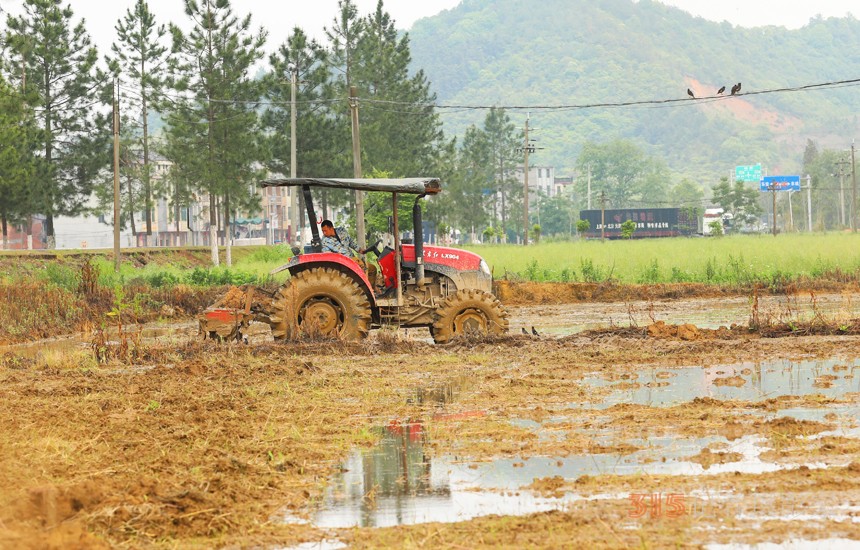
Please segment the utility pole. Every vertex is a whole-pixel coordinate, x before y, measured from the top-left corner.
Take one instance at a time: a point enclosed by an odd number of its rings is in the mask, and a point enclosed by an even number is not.
[[[539,149],[532,144],[533,140],[529,138],[529,131],[535,129],[529,127],[530,116],[528,113],[524,129],[524,141],[522,149],[524,153],[524,209],[523,220],[524,224],[523,241],[524,246],[528,244],[529,212],[529,155]]]
[[[812,223],[812,218],[811,195],[811,175],[807,174],[806,181],[807,179],[807,208],[808,228],[808,232],[813,232]]]
[[[793,232],[794,230],[793,215],[793,210],[792,206],[791,197],[792,192],[790,189],[788,192],[788,198],[789,220],[789,231]]]
[[[527,115],[524,132],[524,144],[523,148],[524,152],[524,222],[523,245],[528,246],[529,220],[529,155],[530,151],[529,134],[529,115]]]
[[[298,67],[294,64],[290,63],[287,68],[290,72],[291,84],[291,96],[290,106],[291,110],[290,137],[290,178],[297,178],[297,131],[296,127],[297,123],[297,109],[296,100]],[[303,217],[300,210],[300,206],[298,198],[299,194],[299,188],[294,187],[289,188],[293,205],[293,231],[298,230],[300,238],[299,246],[301,246],[301,236],[302,228],[300,227]],[[286,216],[278,216],[282,229],[285,224]],[[273,230],[273,241],[274,239],[274,228]]]
[[[855,152],[855,147],[854,142],[852,139],[851,153],[852,187],[852,231],[856,233],[857,231],[857,182],[856,175]]]
[[[118,82],[116,77],[114,83],[113,106],[113,132],[114,136],[113,151],[114,189],[114,230],[113,234],[114,260],[114,268],[117,273],[120,271],[120,188],[119,165],[119,121]]]
[[[358,106],[357,87],[351,86],[349,90],[349,102],[352,118],[352,135],[354,178],[362,178],[362,172],[360,152],[360,134],[359,129]],[[356,228],[358,240],[358,244],[361,249],[366,248],[364,210],[363,192],[359,190],[355,190],[356,218]]]
[[[772,183],[771,187],[772,195],[772,231],[774,236],[778,235],[777,234],[776,215],[776,185]]]
[[[601,203],[601,242],[605,241],[605,204],[606,202],[605,191],[601,191],[600,201]]]
[[[587,208],[590,210],[592,206],[591,201],[591,165],[592,164],[588,163],[587,168],[588,172],[587,173]]]
[[[840,183],[840,224],[844,227],[846,223],[845,202],[844,189],[845,166],[849,164],[847,160],[844,159],[836,162],[839,172],[838,174]]]

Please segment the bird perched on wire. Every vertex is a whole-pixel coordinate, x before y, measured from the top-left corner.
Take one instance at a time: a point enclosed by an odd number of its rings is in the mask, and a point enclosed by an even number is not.
[[[692,98],[695,98],[695,96],[693,92],[688,87],[687,92],[688,96]]]
[[[521,327],[522,334],[527,335],[528,335],[528,331],[523,327]]]
[[[539,336],[539,334],[536,330],[534,326],[532,326],[531,329],[532,334],[535,336]]]
[[[730,93],[731,95],[735,95],[740,92],[741,88],[741,84],[739,81],[738,83],[732,86]]]
[[[719,95],[723,94],[726,88],[727,87],[723,86],[719,88],[719,90],[715,93],[718,95]]]

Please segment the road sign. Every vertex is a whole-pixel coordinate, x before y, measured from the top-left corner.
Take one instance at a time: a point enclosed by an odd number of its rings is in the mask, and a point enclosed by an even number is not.
[[[766,176],[760,180],[760,191],[798,191],[801,189],[800,184],[800,176]]]
[[[736,176],[735,181],[751,182],[755,181],[756,182],[760,181],[762,177],[762,171],[761,164],[755,164],[757,165],[743,166],[736,166],[735,172]]]

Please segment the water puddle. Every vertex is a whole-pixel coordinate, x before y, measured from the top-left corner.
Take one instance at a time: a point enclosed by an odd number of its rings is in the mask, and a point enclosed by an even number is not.
[[[731,440],[719,435],[691,439],[675,435],[624,440],[631,450],[595,452],[563,457],[514,457],[476,463],[453,456],[432,456],[422,420],[410,419],[379,427],[380,442],[373,448],[353,450],[330,482],[320,508],[312,513],[311,523],[319,527],[377,527],[430,522],[457,522],[489,514],[518,515],[565,508],[584,497],[571,493],[545,497],[528,489],[536,479],[559,477],[568,480],[600,475],[656,475],[705,476],[729,472],[756,474],[796,468],[801,464],[780,464],[761,460],[769,440],[755,434]],[[587,379],[585,384],[609,389],[609,395],[599,404],[577,404],[584,408],[606,408],[621,402],[664,407],[702,397],[756,401],[783,395],[821,394],[840,398],[851,392],[860,392],[860,359],[833,358],[824,360],[778,361],[643,371],[623,381],[608,381],[596,375]],[[406,401],[427,407],[434,418],[452,417],[463,420],[482,411],[449,412],[448,405],[457,401],[474,381],[468,376],[437,385],[409,390]],[[859,418],[860,406],[852,404],[837,410],[782,409],[781,414],[801,419],[840,419],[840,425]],[[537,432],[539,437],[557,437],[541,423],[530,420],[512,420],[514,425]],[[705,448],[718,447],[725,462],[697,459]],[[596,444],[612,434],[590,433]],[[841,435],[853,435],[859,428],[840,428]],[[824,463],[802,464],[811,469],[829,467]],[[626,498],[606,495],[592,498]]]
[[[583,476],[609,475],[671,475],[704,476],[727,472],[762,473],[799,467],[762,461],[760,455],[767,450],[765,437],[751,435],[730,441],[721,435],[692,439],[670,436],[625,441],[636,449],[630,452],[591,453],[560,458],[547,457],[505,458],[484,462],[466,461],[453,456],[431,456],[423,422],[411,421],[393,421],[379,429],[380,441],[374,448],[353,450],[330,482],[320,508],[312,514],[311,523],[319,527],[378,527],[429,522],[457,522],[489,514],[516,515],[562,509],[583,497],[570,493],[553,496],[542,496],[527,489],[535,480],[559,476],[566,480],[574,480]],[[469,379],[461,380],[415,391],[409,399],[444,409],[445,404],[455,401]],[[726,463],[702,464],[691,459],[710,445],[717,445],[730,457]],[[513,422],[529,429],[542,430],[542,424],[525,420]],[[618,495],[604,495],[590,498],[626,498]],[[826,464],[804,464],[810,468],[824,468]]]
[[[598,403],[576,403],[575,407],[603,409],[622,403],[632,403],[656,407],[671,406],[706,397],[723,400],[759,401],[781,396],[803,396],[817,394],[832,398],[844,398],[847,394],[860,392],[860,358],[829,358],[829,359],[794,361],[782,360],[701,367],[639,369],[622,381],[610,381],[597,375],[585,378],[584,383],[590,386],[608,388],[610,393]]]
[[[745,297],[727,297],[719,300],[685,299],[653,302],[640,301],[629,303],[592,303],[510,307],[511,315],[511,331],[517,333],[524,329],[530,333],[533,326],[542,335],[558,337],[577,333],[585,330],[615,326],[646,326],[659,319],[676,324],[693,324],[700,328],[715,329],[733,324],[746,325],[750,319],[751,307],[749,299]],[[759,296],[758,314],[761,319],[784,320],[810,320],[816,315],[829,319],[855,318],[860,316],[860,300],[851,299],[857,295],[846,296],[837,294],[816,295],[814,302],[808,294],[793,296]]]
[[[94,334],[85,334],[81,333],[67,337],[45,339],[26,343],[0,346],[0,356],[10,354],[31,359],[53,355],[73,354],[84,352],[89,352],[92,348]],[[127,338],[135,338],[140,337],[141,341],[150,342],[173,342],[196,338],[198,328],[196,322],[188,322],[168,324],[158,323],[152,323],[139,326],[124,326],[123,331]],[[114,341],[118,337],[116,327],[106,327],[106,334],[108,341]]]
[[[0,356],[9,354],[29,359],[34,359],[40,356],[45,356],[51,354],[73,354],[91,349],[91,342],[82,340],[80,337],[74,336],[67,338],[54,338],[13,345],[6,345],[0,346]]]
[[[448,522],[465,521],[479,516],[491,514],[517,515],[557,509],[565,503],[557,499],[539,497],[527,492],[514,495],[475,490],[476,485],[469,482],[475,473],[467,464],[459,463],[453,457],[431,458],[425,454],[423,432],[419,423],[390,429],[377,447],[370,451],[353,451],[343,466],[344,470],[332,479],[321,509],[311,520],[317,527],[379,527],[430,522]]]
[[[475,463],[450,456],[434,457],[428,456],[426,436],[421,422],[393,423],[383,429],[381,442],[371,450],[354,450],[330,482],[321,507],[312,517],[311,523],[319,527],[377,527],[430,522],[458,522],[489,514],[516,515],[563,509],[584,497],[570,493],[547,498],[525,488],[536,480],[558,476],[567,480],[604,474],[621,475],[672,475],[705,476],[728,472],[761,473],[799,467],[761,461],[760,454],[769,449],[761,436],[747,436],[731,441],[721,436],[687,440],[669,436],[629,442],[645,447],[625,455],[619,453],[589,454],[559,458],[545,457],[507,458]],[[729,462],[704,466],[689,459],[704,448],[715,443],[736,458]],[[591,498],[626,498],[625,495],[599,495]],[[803,465],[811,469],[824,468],[825,464],[812,463]]]
[[[273,550],[340,550],[348,547],[347,545],[341,541],[334,539],[324,539],[319,541],[307,542],[288,547],[277,547]]]
[[[860,550],[860,541],[836,538],[814,540],[806,539],[791,539],[787,541],[776,543],[767,542],[752,544],[731,543],[729,544],[707,544],[703,546],[707,550],[808,550],[812,549],[831,550]]]

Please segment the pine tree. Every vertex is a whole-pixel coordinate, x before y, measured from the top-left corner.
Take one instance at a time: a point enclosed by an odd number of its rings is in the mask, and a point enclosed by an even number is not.
[[[516,207],[509,198],[517,197],[519,190],[514,172],[520,157],[516,150],[521,141],[515,126],[503,108],[491,108],[484,121],[484,129],[490,154],[494,175],[494,198],[493,202],[494,222],[501,222],[502,236],[503,241],[507,238],[507,214],[509,210]]]
[[[363,30],[363,22],[359,15],[355,3],[351,0],[338,0],[338,13],[331,27],[326,27],[325,32],[329,42],[328,65],[334,77],[331,83],[332,97],[344,99],[345,101],[331,104],[331,115],[335,121],[337,142],[342,158],[342,172],[334,175],[353,177],[354,173],[353,166],[351,113],[349,103],[346,99],[350,97],[350,88],[354,85],[357,60],[358,43]],[[344,204],[354,205],[355,193],[350,192],[346,195]],[[343,196],[339,194],[325,193],[321,198],[328,200],[332,194],[336,204]],[[364,156],[363,150],[360,154]]]
[[[284,44],[270,58],[271,71],[265,81],[267,98],[271,101],[262,118],[267,134],[266,140],[270,152],[269,169],[280,174],[290,174],[291,150],[290,142],[292,67],[296,77],[296,135],[297,177],[351,175],[349,131],[344,120],[333,109],[334,91],[327,51],[315,40],[310,40],[301,29],[295,28]],[[348,191],[318,190],[324,212],[326,206],[342,206],[348,203]],[[303,226],[304,211],[302,198],[299,193],[297,220]]]
[[[175,24],[170,27],[173,38],[173,54],[170,59],[170,83],[183,97],[168,108],[166,154],[174,163],[172,179],[209,194],[210,243],[213,264],[219,265],[217,242],[218,211],[222,212],[227,246],[227,264],[231,264],[229,229],[231,217],[238,208],[260,208],[253,187],[259,176],[257,163],[262,159],[262,150],[258,142],[258,120],[254,108],[260,97],[260,86],[249,74],[252,67],[261,57],[266,35],[262,28],[252,34],[250,15],[240,19],[233,13],[229,0],[185,0],[185,12],[195,25],[186,36]]]
[[[38,144],[38,135],[32,111],[27,105],[25,96],[8,85],[4,80],[0,77],[0,225],[3,249],[8,247],[8,224],[22,222],[34,213],[30,188],[35,170],[35,149]]]
[[[129,119],[134,118],[138,124],[134,124],[135,135],[133,141],[124,143],[123,151],[131,148],[133,155],[124,155],[126,161],[126,172],[132,176],[126,180],[129,201],[135,197],[137,186],[143,186],[141,191],[147,235],[152,235],[152,212],[153,208],[152,171],[150,155],[151,150],[148,120],[150,107],[161,99],[164,91],[167,47],[161,44],[166,32],[164,25],[157,25],[146,0],[137,0],[135,6],[127,11],[123,19],[119,20],[115,26],[118,38],[112,45],[113,56],[106,58],[111,72],[119,78],[121,85],[129,87],[133,93],[122,95],[129,99],[127,107],[132,109],[132,116],[123,115]],[[130,221],[134,232],[134,206],[132,202]]]
[[[361,123],[363,156],[369,168],[385,171],[399,177],[431,175],[438,169],[436,150],[444,146],[440,119],[434,108],[436,98],[422,70],[410,76],[409,66],[411,62],[408,34],[398,35],[394,21],[384,9],[382,0],[379,0],[374,12],[364,18],[356,51],[356,64],[352,72],[353,84],[359,88],[360,104],[363,108]]]
[[[451,184],[449,192],[453,199],[453,224],[470,233],[470,239],[474,242],[476,238],[476,230],[479,234],[488,221],[487,206],[487,197],[493,197],[494,168],[488,137],[482,130],[473,125],[465,131],[458,158],[458,168]]]
[[[359,39],[363,31],[363,22],[359,17],[357,8],[352,0],[338,0],[338,14],[331,27],[325,29],[326,35],[330,42],[331,54],[329,59],[333,69],[340,74],[336,77],[338,84],[338,92],[345,98],[350,86],[354,85],[354,73],[356,69],[356,59]]]
[[[36,176],[32,181],[37,210],[46,216],[46,228],[49,248],[55,245],[54,219],[55,215],[76,215],[85,209],[92,192],[98,171],[107,166],[110,135],[109,116],[96,111],[107,79],[97,71],[97,50],[91,43],[82,21],[72,27],[73,10],[69,7],[61,7],[61,0],[24,0],[24,13],[17,17],[10,16],[7,21],[8,33],[7,39],[12,56],[22,58],[22,74],[26,79],[25,90],[36,98],[33,107],[38,114],[42,137]]]

